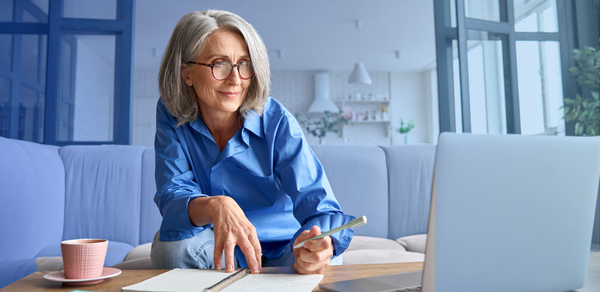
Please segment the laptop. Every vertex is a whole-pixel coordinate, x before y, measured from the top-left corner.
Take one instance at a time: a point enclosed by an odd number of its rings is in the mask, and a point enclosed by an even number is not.
[[[424,267],[423,271],[323,284],[319,288],[328,291],[404,291],[409,288],[424,292],[465,291],[570,291],[585,286],[592,236],[595,210],[600,178],[600,139],[596,137],[571,137],[504,135],[486,135],[442,133],[439,138],[436,156]]]

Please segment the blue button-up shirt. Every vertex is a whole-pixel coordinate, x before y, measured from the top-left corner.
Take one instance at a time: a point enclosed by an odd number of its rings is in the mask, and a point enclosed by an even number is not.
[[[273,98],[269,98],[265,105],[264,113],[261,117],[254,111],[245,118],[243,126],[230,140],[221,152],[208,129],[201,118],[176,128],[176,118],[169,113],[160,98],[157,107],[157,126],[155,143],[157,192],[155,201],[163,217],[160,235],[161,241],[173,241],[192,237],[213,225],[194,226],[189,219],[188,204],[191,199],[203,196],[230,196],[237,202],[250,222],[255,226],[263,255],[269,258],[278,258],[288,245],[292,245],[300,233],[316,224],[324,232],[353,220],[354,216],[344,215],[335,197],[321,164],[309,146],[297,121],[292,114]],[[334,247],[334,257],[340,255],[349,245],[354,231],[346,229],[331,236]],[[237,247],[235,256],[242,267],[246,266],[245,257]]]

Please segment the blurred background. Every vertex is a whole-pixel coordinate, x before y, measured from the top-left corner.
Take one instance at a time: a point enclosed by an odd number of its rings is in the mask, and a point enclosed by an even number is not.
[[[599,0],[340,0],[318,1],[235,0],[217,1],[179,0],[0,0],[0,136],[55,145],[80,144],[128,144],[153,146],[156,103],[159,97],[157,75],[165,48],[175,26],[181,17],[190,12],[211,9],[227,10],[239,15],[254,26],[266,44],[272,72],[271,96],[277,99],[293,113],[305,119],[307,112],[313,120],[327,119],[331,124],[322,138],[305,132],[310,143],[376,145],[435,143],[441,131],[499,134],[516,133],[531,135],[598,135],[598,80]],[[349,78],[360,62],[369,80]],[[323,114],[327,108],[333,115]]]

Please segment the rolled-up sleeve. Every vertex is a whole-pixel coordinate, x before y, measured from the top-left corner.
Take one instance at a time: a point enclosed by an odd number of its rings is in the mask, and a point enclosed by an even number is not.
[[[310,148],[296,119],[289,114],[284,114],[277,125],[274,138],[274,155],[275,171],[285,192],[289,195],[294,205],[293,214],[302,227],[295,233],[290,243],[291,246],[302,231],[311,229],[315,224],[324,232],[330,230],[353,220],[354,216],[344,214],[334,195],[321,163]],[[350,243],[354,230],[347,229],[330,236],[334,247],[334,258],[344,252]]]
[[[155,176],[157,191],[154,199],[163,217],[160,236],[160,240],[165,241],[179,240],[192,237],[211,225],[207,225],[200,227],[193,226],[190,220],[188,210],[188,204],[191,199],[203,196],[201,187],[195,178],[191,167],[186,157],[187,145],[180,143],[182,133],[176,128],[176,122],[172,116],[168,114],[167,110],[160,99],[157,106],[157,115],[155,145],[156,165]]]

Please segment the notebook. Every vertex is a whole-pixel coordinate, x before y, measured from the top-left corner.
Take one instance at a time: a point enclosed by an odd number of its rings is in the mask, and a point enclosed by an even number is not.
[[[568,291],[585,286],[600,175],[600,139],[596,137],[563,137],[508,135],[483,135],[444,133],[440,135],[436,155],[425,262],[421,282],[423,292],[464,291]],[[418,286],[420,272],[409,273],[322,284],[320,288],[327,291],[358,291],[351,287],[361,287],[360,292],[377,291],[394,291],[409,286]]]
[[[174,269],[139,283],[122,288],[122,291],[131,292],[145,291],[150,292],[166,291],[173,292],[200,291],[213,286],[228,277],[232,276],[232,273],[227,273],[222,270],[179,269],[178,269]],[[223,291],[228,292],[267,291],[275,291],[306,292],[311,291],[316,287],[323,277],[323,275],[273,274],[263,272],[259,274],[249,274],[227,286]]]

